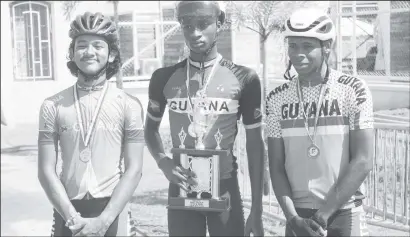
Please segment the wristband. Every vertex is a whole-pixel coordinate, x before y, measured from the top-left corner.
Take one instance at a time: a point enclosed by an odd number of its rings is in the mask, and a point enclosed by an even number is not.
[[[74,219],[77,217],[82,215],[78,212],[76,213],[67,220],[65,226],[68,227],[74,225]]]

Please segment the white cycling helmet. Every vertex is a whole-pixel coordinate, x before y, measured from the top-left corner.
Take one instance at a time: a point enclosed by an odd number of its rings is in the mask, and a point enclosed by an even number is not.
[[[315,9],[311,9],[300,9],[295,11],[285,23],[285,31],[284,33],[285,37],[293,36],[304,37],[309,37],[316,38],[322,41],[326,41],[331,39],[333,43],[335,39],[335,27],[332,21],[328,15],[322,11]]]

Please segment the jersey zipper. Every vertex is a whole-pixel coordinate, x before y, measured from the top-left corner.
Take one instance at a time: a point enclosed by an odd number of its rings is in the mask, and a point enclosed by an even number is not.
[[[201,81],[202,85],[201,83],[201,88],[199,89],[203,89],[202,88],[205,83],[204,81],[205,77],[204,62],[200,62],[200,73]]]

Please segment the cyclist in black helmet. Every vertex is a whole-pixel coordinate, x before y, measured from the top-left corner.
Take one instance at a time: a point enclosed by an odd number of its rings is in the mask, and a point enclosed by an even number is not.
[[[263,228],[261,218],[262,208],[263,164],[263,145],[261,131],[261,88],[260,81],[254,70],[235,64],[224,58],[218,53],[216,44],[221,27],[225,20],[225,12],[221,8],[221,4],[215,1],[182,1],[177,3],[176,14],[177,18],[181,25],[186,43],[190,50],[189,57],[176,65],[159,69],[154,72],[150,81],[149,92],[149,101],[145,136],[147,145],[152,155],[157,162],[159,167],[170,182],[169,191],[169,196],[174,197],[178,196],[180,188],[187,189],[186,184],[196,184],[196,178],[194,173],[180,166],[180,156],[174,155],[172,159],[166,155],[164,151],[158,129],[167,104],[169,108],[170,127],[173,146],[177,147],[181,144],[178,135],[182,128],[187,134],[184,144],[188,148],[195,148],[196,132],[193,128],[190,101],[201,94],[206,94],[206,109],[217,116],[204,141],[204,147],[214,150],[217,145],[214,136],[219,130],[223,137],[220,144],[220,148],[232,150],[229,155],[220,159],[220,192],[222,197],[229,197],[231,209],[222,213],[179,210],[168,209],[168,227],[170,236],[206,236],[207,225],[210,236],[249,236],[251,232],[256,236],[263,236]],[[238,182],[237,171],[238,165],[232,151],[237,131],[237,121],[242,116],[246,131],[246,135],[252,193],[252,206],[251,213],[245,225],[242,202]]]
[[[72,86],[46,99],[43,103],[40,110],[38,146],[39,154],[38,178],[54,208],[53,236],[123,236],[128,235],[126,206],[138,184],[141,176],[143,143],[143,110],[139,101],[106,81],[120,70],[120,58],[118,45],[117,30],[113,22],[107,17],[99,13],[87,13],[78,16],[71,24],[69,36],[72,40],[69,49],[69,61],[67,65],[73,75],[77,77],[77,82]],[[61,148],[62,171],[59,178],[56,173],[56,167],[58,148]]]

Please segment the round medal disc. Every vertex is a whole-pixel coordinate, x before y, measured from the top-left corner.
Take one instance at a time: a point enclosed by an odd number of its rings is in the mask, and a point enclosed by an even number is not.
[[[80,160],[85,163],[89,161],[91,158],[91,152],[90,148],[86,147],[88,148],[85,148],[85,149],[81,151],[80,156]]]
[[[188,132],[190,136],[195,138],[196,136],[196,134],[194,130],[194,126],[192,122],[188,127]]]
[[[308,149],[308,156],[311,158],[315,158],[319,156],[320,152],[319,146],[318,148],[316,145],[312,144]]]

